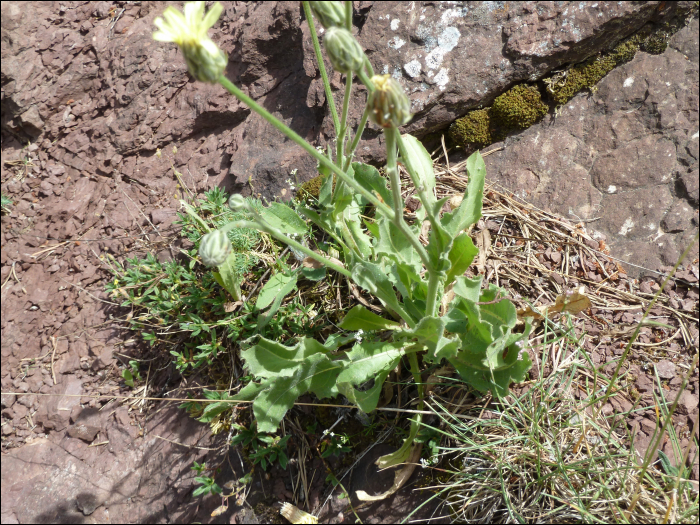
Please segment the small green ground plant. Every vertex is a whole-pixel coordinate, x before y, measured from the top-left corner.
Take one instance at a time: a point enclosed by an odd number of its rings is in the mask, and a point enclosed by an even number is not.
[[[121,306],[133,309],[128,321],[132,329],[140,332],[142,338],[152,346],[161,345],[169,347],[178,371],[185,372],[211,365],[230,343],[249,337],[264,330],[269,337],[286,340],[300,334],[313,333],[308,314],[309,307],[293,301],[286,305],[281,304],[282,297],[268,300],[272,286],[264,287],[256,304],[241,301],[236,310],[232,310],[241,293],[238,283],[248,276],[252,281],[261,271],[256,249],[266,241],[256,229],[230,229],[227,236],[232,248],[223,271],[213,272],[203,267],[198,258],[199,245],[203,235],[223,224],[240,219],[243,215],[233,212],[227,205],[228,195],[216,188],[205,193],[203,199],[186,208],[187,213],[178,214],[182,236],[192,241],[194,247],[181,253],[181,258],[163,263],[150,253],[145,258],[133,257],[122,264],[110,256],[106,259],[115,277],[105,287],[112,297],[121,301]],[[275,273],[272,278],[273,284],[284,280],[289,268],[283,257],[275,261],[270,255]],[[130,385],[136,374],[126,368],[124,378]],[[253,209],[263,210],[260,201],[251,198],[250,205]],[[224,278],[235,283],[227,288],[221,274],[228,271]]]
[[[205,16],[203,2],[185,3],[184,15],[170,6],[155,22],[159,29],[154,39],[178,43],[192,75],[201,81],[218,83],[315,158],[324,178],[316,206],[299,206],[296,210],[275,201],[261,210],[239,195],[230,196],[229,207],[246,218],[232,221],[204,235],[198,250],[203,262],[221,276],[217,281],[234,296],[238,285],[229,269],[232,249],[228,231],[253,228],[276,239],[305,257],[303,266],[317,270],[319,280],[328,271],[336,272],[376,298],[385,310],[383,317],[360,305],[353,307],[338,326],[343,332],[332,333],[324,342],[306,336],[291,346],[259,335],[241,353],[247,368],[255,378],[231,399],[252,402],[259,433],[273,433],[297,398],[308,391],[323,399],[343,395],[366,413],[375,409],[387,375],[406,359],[414,379],[419,412],[423,411],[424,395],[421,366],[448,361],[472,387],[500,398],[507,395],[510,383],[522,381],[532,362],[523,348],[531,328],[527,323],[523,332],[516,331],[516,309],[495,284],[482,289],[482,278],[468,279],[464,274],[478,252],[466,231],[480,218],[485,172],[484,162],[477,151],[468,161],[469,185],[458,208],[449,213],[440,213],[446,201],[435,196],[435,177],[430,156],[418,139],[397,130],[411,119],[410,102],[399,84],[388,75],[375,75],[368,59],[351,33],[352,3],[319,2],[303,4],[336,133],[335,147],[321,153],[224,77],[228,57],[205,34],[224,10],[217,2]],[[374,167],[354,161],[354,153],[369,119],[385,134],[387,160],[384,179]],[[341,115],[337,115],[311,12],[325,26],[324,47],[333,68],[346,76]],[[413,462],[421,455],[422,443],[416,441],[422,415],[413,416],[408,434],[400,450],[377,460],[380,468]],[[398,162],[406,168],[422,205],[410,225],[404,218]],[[367,88],[368,96],[363,115],[351,141],[347,117],[355,77]],[[310,223],[331,240],[324,246],[302,242]],[[413,465],[397,473],[393,489],[378,499],[396,491],[409,477]],[[280,277],[276,298],[289,292],[295,276]],[[342,261],[330,255],[330,247],[342,256]],[[422,232],[428,236],[427,247],[419,240]],[[450,290],[453,294],[449,301],[442,300]],[[358,492],[361,499],[374,499]]]

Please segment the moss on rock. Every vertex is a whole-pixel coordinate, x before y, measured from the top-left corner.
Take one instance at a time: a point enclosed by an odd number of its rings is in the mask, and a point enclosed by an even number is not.
[[[526,129],[542,118],[548,112],[548,106],[543,103],[539,92],[537,88],[523,84],[514,87],[496,98],[490,112],[490,116],[498,126],[509,130],[514,129]]]
[[[320,174],[315,177],[303,183],[299,188],[296,195],[296,199],[301,202],[307,202],[311,198],[318,200],[320,190],[326,177],[322,174]]]
[[[490,118],[488,109],[481,109],[469,112],[466,116],[456,120],[450,127],[449,132],[450,139],[457,144],[464,146],[470,144],[481,146],[487,145],[493,142],[490,129]]]

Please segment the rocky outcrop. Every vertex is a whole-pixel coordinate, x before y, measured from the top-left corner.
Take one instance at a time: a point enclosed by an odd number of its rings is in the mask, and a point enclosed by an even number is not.
[[[166,5],[158,2],[125,3],[117,2],[42,4],[30,9],[21,3],[2,3],[2,127],[19,141],[38,143],[42,169],[52,169],[73,180],[86,175],[131,180],[150,190],[163,190],[171,184],[174,166],[199,191],[212,186],[273,197],[288,194],[289,182],[302,182],[315,176],[315,162],[219,87],[192,81],[176,46],[152,41],[153,21]],[[638,258],[630,248],[641,242],[650,258],[645,264],[670,263],[697,224],[697,20],[673,37],[669,49],[658,57],[642,53],[604,78],[596,96],[577,95],[555,119],[553,107],[543,121],[506,139],[506,149],[488,160],[489,175],[515,191],[529,192],[536,203],[573,218],[596,219],[617,256]],[[356,2],[354,22],[357,35],[377,73],[391,73],[409,92],[416,118],[403,129],[423,139],[441,134],[457,118],[478,107],[492,105],[494,99],[516,84],[532,83],[595,55],[651,24],[658,28],[691,12],[694,2],[518,2],[468,2],[464,4]],[[330,118],[307,27],[298,2],[226,3],[224,13],[210,35],[231,56],[226,76],[311,142],[320,146],[331,140]],[[381,133],[371,128],[366,131],[358,151],[365,160],[379,163],[384,158]],[[350,123],[357,123],[366,92],[358,85]],[[646,191],[654,196],[646,213],[630,206],[644,198]],[[333,73],[332,84],[340,99],[341,76]],[[635,226],[623,226],[631,216]]]

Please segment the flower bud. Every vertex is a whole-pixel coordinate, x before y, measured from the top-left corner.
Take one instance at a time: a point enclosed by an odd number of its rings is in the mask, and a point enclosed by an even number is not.
[[[211,83],[216,83],[225,70],[228,60],[227,56],[213,41],[208,38],[203,38],[199,42],[188,45],[183,45],[181,48],[190,74],[198,80]]]
[[[324,28],[328,29],[331,27],[345,27],[345,8],[342,1],[315,1],[309,3],[314,15]]]
[[[341,73],[348,74],[358,70],[362,67],[365,59],[364,53],[361,47],[357,41],[348,30],[338,27],[329,27],[323,39],[324,47],[334,69]]]
[[[374,75],[371,80],[375,88],[368,97],[368,105],[370,109],[370,117],[373,122],[382,127],[398,127],[407,123],[412,117],[410,110],[411,103],[398,82],[386,74],[386,75]]]
[[[240,212],[248,210],[248,204],[245,199],[239,194],[232,194],[228,201],[228,205],[231,210],[235,212]]]
[[[215,230],[203,236],[200,242],[199,253],[203,263],[209,267],[219,266],[225,262],[232,250],[231,243],[226,234],[219,230]]]
[[[160,29],[152,35],[156,41],[173,42],[179,46],[185,58],[190,73],[198,80],[213,83],[217,82],[227,66],[228,57],[209,37],[207,32],[217,21],[223,11],[223,6],[217,1],[205,15],[205,2],[201,1],[184,3],[184,14],[171,6],[165,9],[163,18],[157,17],[153,23]]]

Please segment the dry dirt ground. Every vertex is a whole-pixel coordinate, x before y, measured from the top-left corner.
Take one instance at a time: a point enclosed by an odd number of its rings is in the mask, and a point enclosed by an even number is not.
[[[47,522],[80,523],[133,522],[269,522],[277,518],[276,502],[300,497],[295,484],[302,465],[310,476],[309,507],[322,503],[327,492],[324,465],[311,454],[306,465],[292,464],[284,471],[276,467],[266,475],[257,470],[246,506],[231,504],[229,510],[215,519],[209,515],[222,502],[218,497],[193,498],[194,479],[193,462],[220,465],[217,481],[239,478],[244,472],[239,451],[225,447],[225,435],[211,436],[208,427],[193,420],[173,402],[125,403],[113,396],[133,394],[120,377],[129,355],[153,361],[148,390],[142,396],[165,399],[197,378],[182,378],[172,366],[167,366],[122,323],[127,314],[103,290],[111,274],[100,256],[108,253],[121,260],[153,251],[161,261],[174,257],[184,245],[175,226],[178,182],[174,177],[151,176],[147,170],[123,177],[116,171],[89,172],[65,166],[67,153],[59,161],[48,148],[22,140],[2,128],[2,192],[14,202],[1,221],[2,262],[2,523]],[[671,308],[692,320],[682,329],[678,325],[661,350],[656,347],[658,335],[650,330],[644,333],[636,350],[636,390],[647,406],[655,389],[654,364],[663,383],[659,394],[673,400],[698,344],[698,257],[696,248],[653,315],[667,320]],[[641,311],[637,307],[623,312],[594,311],[600,323],[588,322],[585,327],[593,335],[605,323],[619,331],[602,334],[603,343],[592,350],[593,362],[601,365],[621,353],[621,344]],[[698,371],[682,395],[674,424],[683,446],[690,441],[692,480],[698,481],[697,436],[690,435],[698,416]],[[421,482],[420,474],[394,498],[362,510],[361,517],[376,522],[393,522],[417,506],[409,490]],[[615,263],[597,251],[605,271],[583,255],[566,286],[600,282]],[[645,450],[657,421],[653,409],[639,412],[627,422],[641,452]],[[387,481],[366,470],[382,449],[378,445],[357,468],[348,488]],[[647,299],[658,289],[658,278],[639,281],[620,274],[619,286]],[[322,520],[355,521],[343,502],[334,497],[322,513]],[[557,251],[544,246],[534,254],[542,268],[555,271],[562,263]],[[522,234],[515,228],[485,221],[480,229],[513,236]],[[185,172],[186,182],[202,191],[208,184]],[[608,409],[625,411],[631,401],[617,398]],[[89,20],[72,20],[81,31],[92,31]],[[162,172],[178,154],[164,151]],[[596,251],[602,247],[588,235],[580,240]],[[116,22],[115,32],[126,28],[133,20]],[[59,53],[46,53],[45,63],[60,59]],[[669,456],[675,457],[667,442],[661,446]],[[76,118],[67,110],[66,125]],[[291,458],[297,450],[298,443],[289,448]],[[32,115],[23,115],[28,124]]]

